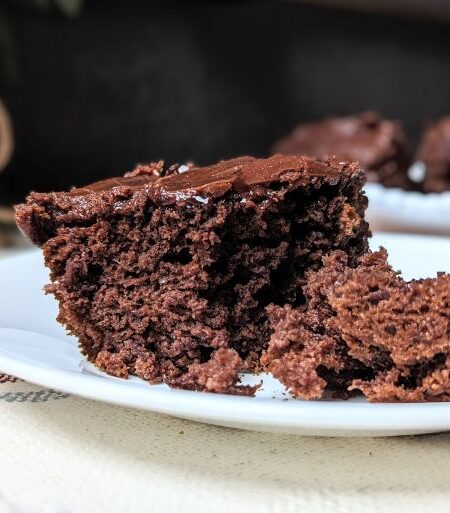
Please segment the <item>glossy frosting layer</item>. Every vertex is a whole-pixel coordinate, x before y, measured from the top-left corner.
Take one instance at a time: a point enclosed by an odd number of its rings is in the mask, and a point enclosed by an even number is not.
[[[357,165],[344,162],[331,158],[326,160],[322,160],[306,157],[275,155],[267,159],[258,159],[246,156],[229,160],[225,160],[213,165],[204,167],[195,167],[174,165],[166,169],[162,161],[138,167],[132,172],[122,177],[101,181],[82,188],[70,191],[71,195],[83,195],[110,190],[116,187],[124,187],[138,188],[149,185],[155,200],[158,196],[163,200],[168,201],[171,197],[175,200],[198,197],[219,197],[232,189],[242,192],[249,190],[257,186],[264,186],[274,182],[292,183],[305,182],[314,177],[327,177],[331,182],[343,174],[351,175],[359,170]]]
[[[242,199],[273,196],[273,189],[283,188],[288,191],[294,188],[312,186],[317,187],[323,184],[334,185],[341,181],[349,181],[354,178],[362,185],[363,181],[363,174],[358,165],[331,158],[322,160],[306,157],[276,155],[267,159],[258,159],[250,157],[241,157],[225,161],[206,167],[193,167],[189,165],[178,165],[166,166],[163,161],[142,165],[121,177],[100,181],[93,184],[66,192],[30,193],[25,204],[16,207],[16,220],[20,229],[34,243],[40,245],[54,234],[57,226],[90,223],[99,216],[106,216],[110,213],[128,215],[144,211],[151,202],[154,207],[175,205],[181,208],[188,203],[200,205],[207,204],[230,192],[239,195]]]

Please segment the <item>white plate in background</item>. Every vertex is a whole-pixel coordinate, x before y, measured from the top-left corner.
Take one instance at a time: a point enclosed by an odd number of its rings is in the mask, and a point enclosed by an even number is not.
[[[433,193],[425,194],[418,192],[405,191],[398,188],[387,188],[377,183],[367,183],[364,188],[369,200],[369,205],[366,213],[366,217],[372,230],[378,231],[383,230],[418,233],[430,233],[450,236],[450,191],[439,193]]]

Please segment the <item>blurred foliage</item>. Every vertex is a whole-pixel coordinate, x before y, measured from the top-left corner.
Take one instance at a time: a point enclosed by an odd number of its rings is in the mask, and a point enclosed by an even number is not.
[[[18,67],[17,50],[14,37],[14,29],[8,15],[8,7],[15,5],[32,8],[44,12],[58,12],[67,17],[73,18],[78,16],[82,11],[84,4],[84,0],[0,0],[0,65],[6,77],[11,80],[17,79],[19,70]]]
[[[20,4],[45,11],[51,12],[55,9],[61,13],[66,16],[73,17],[79,15],[82,10],[84,4],[84,0],[9,0],[9,3]]]

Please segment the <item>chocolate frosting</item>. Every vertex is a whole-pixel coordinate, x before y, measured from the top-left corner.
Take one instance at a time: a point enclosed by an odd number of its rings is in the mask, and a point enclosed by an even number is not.
[[[396,151],[393,142],[404,143],[403,131],[398,123],[383,119],[375,112],[365,112],[359,115],[337,118],[329,118],[322,121],[307,123],[300,125],[289,135],[277,143],[274,147],[274,152],[286,154],[297,154],[318,156],[331,155],[337,155],[342,158],[358,162],[368,171]]]
[[[94,183],[80,188],[73,189],[67,193],[74,196],[78,196],[110,190],[116,187],[126,186],[128,187],[137,188],[156,181],[160,178],[172,174],[177,174],[180,168],[188,170],[189,166],[180,166],[176,163],[167,169],[163,160],[160,161],[146,164],[140,164],[132,171],[127,173],[122,177],[116,177],[100,181]]]
[[[68,194],[75,195],[83,195],[110,190],[116,187],[123,187],[140,188],[144,186],[149,186],[149,192],[153,199],[166,201],[193,198],[219,197],[232,189],[241,192],[273,182],[299,183],[308,181],[312,177],[326,177],[331,181],[346,173],[352,174],[360,169],[356,166],[332,158],[322,160],[306,157],[275,155],[267,159],[261,159],[245,156],[229,160],[225,160],[213,165],[205,167],[195,167],[174,165],[166,169],[163,161],[140,166],[123,177],[113,178],[95,183],[79,189],[74,189]]]
[[[417,160],[426,161],[432,161],[433,160],[441,162],[443,160],[449,163],[450,159],[450,115],[442,118],[427,128],[423,135],[417,154]]]
[[[450,115],[442,118],[430,126],[424,133],[417,152],[417,160],[424,163],[426,172],[423,187],[424,192],[442,192],[450,189]]]
[[[267,159],[258,159],[250,157],[241,157],[224,161],[205,167],[191,167],[191,165],[174,165],[167,167],[163,161],[138,166],[136,169],[122,177],[100,181],[93,184],[66,192],[50,193],[30,193],[25,204],[16,207],[16,216],[17,224],[26,236],[35,243],[40,245],[53,233],[56,225],[91,222],[95,217],[111,210],[129,214],[139,210],[150,200],[155,205],[176,205],[180,207],[187,203],[206,204],[230,191],[245,196],[264,195],[271,184],[280,183],[289,187],[304,186],[308,184],[335,184],[339,181],[359,174],[359,180],[363,181],[363,175],[357,164],[344,162],[334,158],[322,160],[305,157],[275,155]]]

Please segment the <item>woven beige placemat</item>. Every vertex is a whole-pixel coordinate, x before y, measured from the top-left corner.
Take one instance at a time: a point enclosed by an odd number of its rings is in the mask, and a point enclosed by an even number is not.
[[[112,406],[71,396],[18,381],[0,384],[0,513],[140,513],[151,510],[160,513],[292,513],[296,512],[347,513],[449,512],[450,498],[450,434],[428,436],[375,439],[334,439],[287,436],[242,431],[204,425],[156,414]]]

